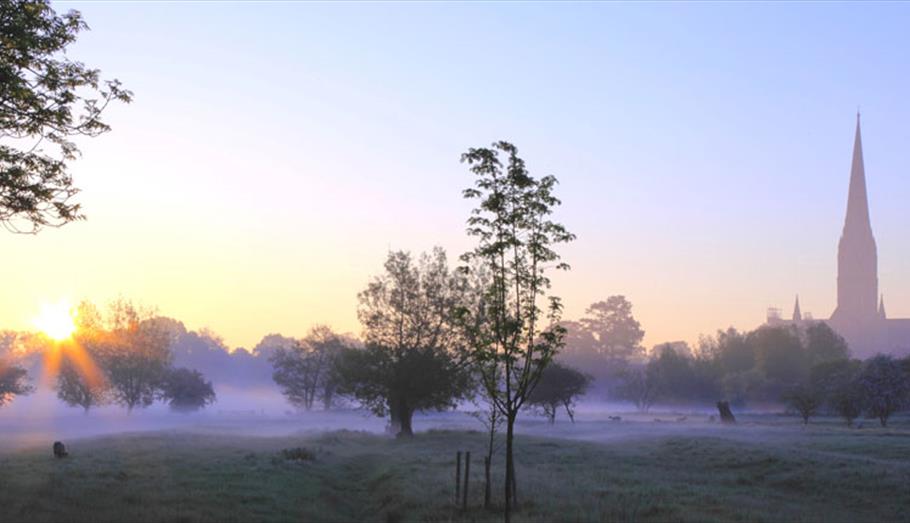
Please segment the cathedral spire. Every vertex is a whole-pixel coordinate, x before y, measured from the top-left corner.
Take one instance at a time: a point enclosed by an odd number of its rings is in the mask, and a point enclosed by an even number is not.
[[[880,298],[879,309],[879,314],[881,319],[886,319],[886,313],[883,298],[883,293]]]
[[[856,126],[849,189],[847,209],[844,227],[844,232],[851,231],[860,232],[871,231],[864,167],[860,122],[860,115],[857,111]]]
[[[802,316],[800,308],[798,295],[797,294],[792,319],[794,322],[798,322],[802,321]]]
[[[870,224],[863,156],[859,113],[857,118],[846,215],[843,230],[838,247],[838,305],[831,319],[834,325],[859,325],[868,323],[878,318],[878,298],[877,256],[875,242]]]

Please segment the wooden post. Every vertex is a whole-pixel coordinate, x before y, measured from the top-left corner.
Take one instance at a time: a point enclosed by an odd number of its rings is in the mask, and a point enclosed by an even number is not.
[[[462,509],[467,510],[468,501],[469,485],[469,478],[470,458],[471,454],[470,451],[467,451],[465,457],[465,474],[464,481]]]
[[[455,504],[457,507],[460,497],[461,475],[461,451],[457,451],[456,466],[455,487],[456,485],[455,494]]]
[[[512,507],[513,509],[518,506],[517,493],[517,486],[516,475],[514,465],[514,458],[512,464],[511,470],[512,468],[511,481],[511,489]]]
[[[484,505],[484,509],[489,509],[491,502],[491,461],[489,456],[484,456],[485,476],[485,482]]]

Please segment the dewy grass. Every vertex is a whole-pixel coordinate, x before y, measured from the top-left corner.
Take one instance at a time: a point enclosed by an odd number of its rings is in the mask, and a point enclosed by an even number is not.
[[[165,432],[112,436],[68,442],[70,458],[54,459],[47,448],[0,452],[0,521],[184,521],[378,521],[501,521],[499,510],[482,510],[484,434],[465,431],[430,431],[405,442],[366,433],[339,431],[316,436],[278,437],[247,437]],[[760,424],[704,433],[667,430],[642,422],[637,430],[655,427],[652,436],[590,442],[523,435],[517,439],[518,501],[517,521],[812,521],[838,522],[910,520],[910,432],[905,428],[851,431],[823,422],[807,431],[794,424],[774,427],[770,437],[750,437]],[[454,507],[454,450],[472,451],[470,507],[465,513]],[[502,457],[494,457],[494,506],[502,506]]]

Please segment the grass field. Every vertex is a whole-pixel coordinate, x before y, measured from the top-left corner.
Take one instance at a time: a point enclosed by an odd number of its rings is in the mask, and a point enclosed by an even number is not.
[[[427,431],[406,442],[368,433],[341,431],[312,436],[248,437],[165,431],[101,437],[70,441],[71,457],[53,460],[48,447],[0,451],[0,521],[244,521],[501,521],[500,512],[482,510],[484,434],[468,431]],[[790,419],[778,423],[748,422],[730,428],[635,421],[602,426],[618,435],[603,441],[584,441],[522,434],[517,446],[520,508],[515,521],[910,521],[910,432],[907,428],[847,430],[830,421],[803,428]],[[473,451],[470,509],[465,513],[453,508],[454,454],[457,449]],[[501,505],[501,457],[494,465],[494,502]],[[301,447],[312,453],[312,459],[286,459],[281,450]],[[561,430],[574,430],[566,423]]]

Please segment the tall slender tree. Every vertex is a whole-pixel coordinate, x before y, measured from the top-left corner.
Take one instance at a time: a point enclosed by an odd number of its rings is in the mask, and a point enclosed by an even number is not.
[[[547,365],[562,346],[565,329],[558,324],[562,309],[560,298],[548,294],[550,284],[547,269],[568,269],[554,249],[555,244],[570,242],[575,237],[564,226],[551,220],[550,215],[561,202],[552,194],[558,180],[550,175],[536,180],[528,171],[515,146],[502,140],[488,148],[470,148],[461,158],[475,175],[474,186],[463,191],[464,197],[478,202],[468,220],[467,233],[477,239],[476,247],[462,256],[466,263],[483,266],[490,276],[490,283],[482,294],[483,298],[479,307],[461,309],[460,315],[470,341],[470,352],[476,362],[485,393],[493,404],[503,414],[506,429],[505,522],[510,521],[516,486],[514,462],[514,427],[516,419]]]

